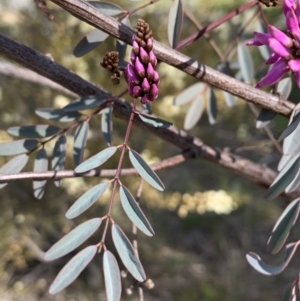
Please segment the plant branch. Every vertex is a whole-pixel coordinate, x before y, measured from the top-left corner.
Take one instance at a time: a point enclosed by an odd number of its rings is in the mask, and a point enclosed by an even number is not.
[[[262,187],[268,188],[278,174],[264,165],[260,165],[236,155],[207,145],[201,139],[189,135],[184,131],[173,126],[169,128],[156,128],[146,125],[135,115],[134,123],[151,132],[160,138],[170,143],[184,151],[192,151],[195,157],[200,157],[204,159],[215,163],[241,176]],[[26,46],[20,44],[0,34],[0,53],[5,54],[15,61],[24,65],[29,68],[61,85],[75,93],[81,96],[94,95],[104,96],[111,100],[113,96],[100,88],[85,80],[58,64],[50,60],[45,56]],[[295,105],[286,101],[279,101],[277,97],[268,93],[263,92],[246,85],[250,90],[255,92],[257,96],[262,97],[266,95],[265,100],[269,100],[272,104],[272,100],[277,99],[277,108],[281,113],[285,112],[288,116]],[[114,102],[114,114],[118,117],[128,120],[132,107],[130,104],[119,99]],[[295,193],[290,195],[294,197]],[[225,76],[220,73],[222,77]]]
[[[267,109],[286,116],[289,116],[295,105],[289,101],[284,101],[277,96],[252,87],[203,64],[155,40],[153,49],[158,59],[186,73],[211,85],[219,88],[254,104],[259,105]],[[78,0],[50,0],[66,10],[76,17],[122,41],[131,45],[134,32],[133,30],[115,19],[102,13],[94,7],[85,2]],[[2,41],[0,37],[0,46]],[[0,51],[1,54],[1,46]]]

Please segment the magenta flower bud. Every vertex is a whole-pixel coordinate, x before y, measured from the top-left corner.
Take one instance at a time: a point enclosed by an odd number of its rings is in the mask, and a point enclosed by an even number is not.
[[[141,60],[142,63],[146,65],[148,64],[149,60],[149,56],[147,52],[141,47],[140,48],[140,52],[139,56]]]
[[[149,103],[150,100],[148,95],[144,95],[141,100],[142,103],[145,104]]]
[[[297,39],[298,42],[300,42],[299,37],[299,29],[300,31],[298,19],[294,11],[295,10],[290,10],[292,11],[288,11],[286,15],[286,23],[289,30],[293,36],[293,37]]]
[[[150,85],[147,79],[148,78],[144,78],[142,84],[142,86],[143,92],[147,94],[148,92],[149,94],[150,89]]]
[[[300,72],[296,72],[295,74],[294,72],[295,77],[298,87],[300,87]]]
[[[145,76],[145,68],[141,61],[140,61],[139,57],[136,57],[135,65],[135,69],[137,74],[140,78],[144,78]]]
[[[133,94],[133,90],[135,86],[133,84],[129,84],[128,87],[128,91],[130,95],[134,97]]]
[[[267,59],[266,64],[267,65],[273,64],[277,62],[280,58],[280,56],[274,53],[272,53],[270,57]]]
[[[134,51],[132,50],[130,54],[130,59],[133,65],[135,63],[136,55]]]
[[[155,71],[151,63],[148,63],[147,70],[147,77],[150,82],[153,80],[154,76],[154,71]]]
[[[134,40],[133,41],[133,50],[136,55],[139,55],[139,48],[140,48],[138,43]]]
[[[299,72],[300,70],[300,60],[290,60],[289,62],[288,60],[288,65],[293,72]]]
[[[153,40],[154,39],[150,38],[147,40],[146,49],[148,52],[152,51],[153,47]]]
[[[272,51],[282,57],[287,59],[291,58],[291,54],[289,49],[282,45],[279,41],[274,38],[271,38],[270,37],[268,46],[270,47]]]
[[[139,86],[134,86],[132,96],[136,98],[141,96],[142,90],[143,89]]]
[[[139,78],[136,73],[135,69],[133,65],[129,63],[126,68],[125,71],[125,77],[128,83],[131,84],[138,85],[140,81]]]
[[[154,71],[153,81],[156,85],[158,83],[160,78],[158,72]]]
[[[149,57],[150,63],[153,65],[154,69],[157,65],[157,59],[153,51],[151,50],[149,53]]]
[[[155,100],[158,96],[158,88],[156,84],[152,84],[151,86],[149,96],[150,94],[150,100]]]
[[[267,45],[269,42],[269,38],[270,40],[271,36],[269,33],[264,33],[254,32],[255,39],[262,43],[262,45]]]
[[[294,0],[284,0],[283,3],[283,10],[286,17],[288,13],[288,12],[292,11],[294,8]]]

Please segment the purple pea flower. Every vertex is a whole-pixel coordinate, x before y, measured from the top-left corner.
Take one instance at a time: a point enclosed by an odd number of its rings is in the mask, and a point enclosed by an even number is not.
[[[286,20],[287,32],[282,31],[271,25],[268,26],[268,33],[262,33],[254,32],[254,38],[247,43],[248,46],[258,46],[266,45],[271,49],[272,53],[270,57],[266,62],[267,65],[273,65],[273,66],[263,79],[258,82],[256,86],[258,88],[275,84],[281,80],[281,79],[286,73],[291,71],[295,77],[298,85],[300,88],[300,25],[299,27],[300,19],[300,0],[283,0],[283,10]]]
[[[158,89],[160,81],[159,78],[159,74],[155,70],[157,63],[157,59],[153,51],[153,43],[152,32],[150,29],[148,24],[143,20],[139,18],[135,31],[136,33],[133,38],[132,49],[130,57],[130,62],[126,67],[124,74],[125,74],[125,78],[128,84],[128,91],[131,96],[136,98],[139,97],[142,103],[146,104],[154,100],[158,97]]]

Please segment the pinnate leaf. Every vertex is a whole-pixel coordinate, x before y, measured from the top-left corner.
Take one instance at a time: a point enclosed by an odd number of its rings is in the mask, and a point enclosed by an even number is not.
[[[254,66],[252,58],[249,51],[249,47],[245,46],[245,44],[243,43],[239,43],[237,47],[238,59],[242,76],[245,82],[245,83],[250,84],[252,83],[254,76]]]
[[[139,154],[135,151],[131,149],[129,151],[129,157],[132,164],[142,178],[155,188],[160,191],[163,191],[165,188],[163,184],[159,178],[156,174],[147,164]]]
[[[73,121],[78,119],[81,115],[80,113],[76,111],[72,112],[67,112],[62,109],[44,108],[39,108],[41,109],[36,109],[35,112],[37,115],[47,120],[50,120],[62,122],[68,122]]]
[[[105,149],[93,156],[88,159],[76,167],[75,170],[76,173],[83,173],[93,169],[100,166],[104,163],[110,158],[114,155],[117,150],[117,147],[113,146]]]
[[[97,1],[86,1],[90,4],[99,10],[103,13],[107,15],[112,16],[117,15],[123,12],[123,9],[119,6],[115,4],[107,2]]]
[[[64,170],[66,155],[66,137],[67,136],[63,135],[59,137],[56,142],[53,151],[53,155],[51,163],[51,166],[53,170],[58,171]],[[54,182],[57,187],[59,187],[61,183],[61,180],[55,180]]]
[[[137,227],[139,229],[144,233],[149,236],[153,236],[155,234],[150,224],[141,209],[139,205],[134,198],[128,189],[122,185],[120,187],[120,197],[122,206],[124,210],[129,218]]]
[[[112,137],[113,129],[112,114],[113,108],[111,107],[107,107],[109,108],[105,108],[102,112],[101,121],[101,129],[105,140],[110,147],[112,144]]]
[[[139,114],[139,116],[143,122],[150,125],[155,127],[168,128],[173,124],[169,122],[162,119],[150,116],[149,115]]]
[[[99,227],[101,223],[101,218],[93,218],[79,225],[71,231],[57,242],[45,253],[44,258],[47,262],[61,257],[69,253],[75,249],[88,239]]]
[[[28,138],[44,138],[56,135],[61,129],[59,127],[50,125],[30,125],[28,126],[21,126],[11,127],[7,129],[8,133],[14,136],[18,136]]]
[[[78,126],[75,132],[74,140],[73,153],[75,165],[79,165],[82,161],[86,144],[89,127],[89,126],[88,122],[84,122]]]
[[[217,107],[217,103],[215,94],[213,89],[211,87],[206,91],[208,91],[207,106],[207,111],[209,122],[212,125],[216,123],[217,114],[218,112]]]
[[[105,192],[109,185],[109,182],[105,182],[107,183],[102,183],[97,185],[93,187],[82,195],[68,210],[65,216],[69,219],[75,218],[92,206]]]
[[[271,122],[276,115],[277,114],[272,111],[268,110],[264,108],[262,108],[257,118],[256,124],[256,128],[262,128]]]
[[[206,84],[202,83],[197,83],[189,87],[183,91],[178,95],[174,98],[173,104],[176,105],[182,105],[187,103],[194,99],[197,95],[204,91],[205,87],[206,89]]]
[[[292,81],[290,77],[288,77],[283,79],[278,83],[277,88],[277,93],[281,94],[284,97],[282,98],[288,99],[289,96],[291,92],[292,88]]]
[[[273,254],[277,253],[281,249],[287,238],[293,225],[294,225],[297,219],[299,214],[300,202],[300,197],[289,204],[280,217],[276,223],[272,231],[272,233],[268,241],[267,246],[267,250]]]
[[[119,301],[121,297],[121,281],[119,268],[116,260],[114,256],[110,251],[106,250],[105,249],[103,256],[103,265],[105,284],[107,299],[107,301]]]
[[[285,254],[285,258],[282,264],[275,266],[266,265],[256,253],[250,252],[246,255],[246,258],[249,264],[258,272],[265,275],[276,275],[280,273],[286,268],[293,256],[298,246],[299,242],[295,243],[291,243],[287,245],[286,244]]]
[[[37,140],[31,139],[24,139],[20,140],[12,141],[10,142],[0,143],[0,155],[3,156],[8,156],[21,154],[26,153],[34,149],[38,146],[39,142]]]
[[[197,123],[200,119],[204,110],[205,104],[205,98],[203,94],[202,93],[198,95],[197,95],[190,106],[187,113],[185,117],[184,124],[184,129],[187,130],[191,130]]]
[[[34,172],[44,172],[48,170],[48,163],[47,154],[44,148],[43,148],[38,151],[34,164]],[[37,199],[41,199],[44,194],[47,181],[45,180],[34,180],[33,183],[33,187],[34,195]]]
[[[25,154],[21,154],[13,158],[0,168],[0,175],[18,174],[16,173],[18,173],[24,168],[28,161],[29,156]],[[8,184],[8,182],[0,182],[0,190]]]
[[[51,285],[49,291],[49,293],[53,295],[59,292],[65,288],[73,282],[80,274],[86,267],[94,257],[97,251],[97,246],[88,246],[73,257],[61,270]]]
[[[168,27],[168,36],[169,42],[172,48],[175,48],[177,45],[180,37],[183,21],[183,14],[184,16],[181,0],[174,0],[169,12]]]
[[[137,281],[142,282],[146,280],[146,276],[143,268],[138,257],[136,255],[132,245],[122,230],[118,225],[114,223],[112,226],[112,236],[114,244],[121,259],[123,263],[126,268],[132,275]]]
[[[105,102],[107,98],[106,96],[100,97],[91,96],[88,96],[84,97],[77,99],[63,108],[63,111],[68,112],[72,112],[81,110],[85,110],[95,108],[99,106]]]

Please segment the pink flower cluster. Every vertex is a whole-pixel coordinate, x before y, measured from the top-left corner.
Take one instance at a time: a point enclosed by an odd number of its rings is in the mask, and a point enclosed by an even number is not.
[[[271,25],[268,25],[268,33],[264,33],[254,32],[254,38],[246,44],[248,45],[261,46],[266,45],[271,49],[272,53],[270,57],[266,62],[267,65],[273,65],[272,67],[265,77],[258,82],[256,86],[258,88],[265,86],[272,85],[278,82],[287,72],[292,71],[296,79],[298,85],[300,88],[300,29],[299,25],[300,19],[300,0],[284,0],[283,5],[283,11],[286,19],[286,23],[288,30],[284,32]]]
[[[157,59],[153,51],[153,43],[152,32],[149,28],[149,25],[143,20],[139,18],[136,29],[136,33],[133,38],[133,47],[131,53],[130,63],[126,66],[125,73],[125,77],[128,84],[128,90],[130,95],[135,98],[140,98],[142,103],[146,104],[154,100],[158,97],[158,90],[160,82],[159,78],[159,74],[155,70],[157,63]]]

